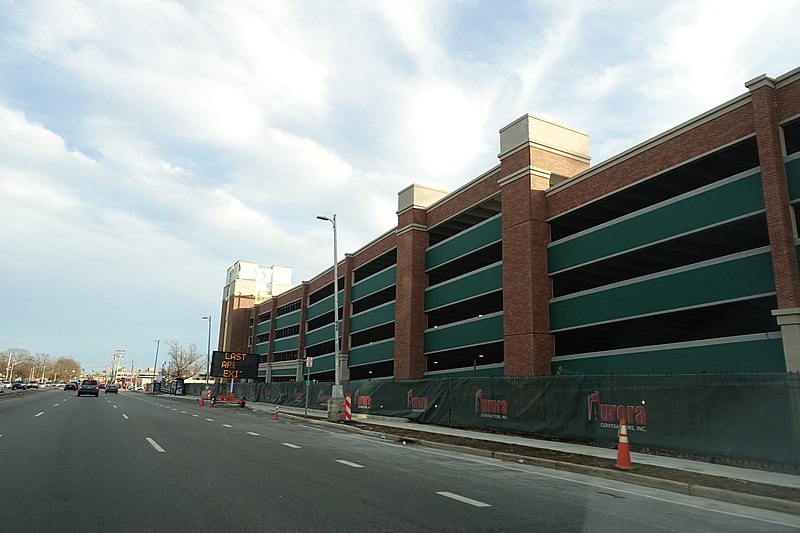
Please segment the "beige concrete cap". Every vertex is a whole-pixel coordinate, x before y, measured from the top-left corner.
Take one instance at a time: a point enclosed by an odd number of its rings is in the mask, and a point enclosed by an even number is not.
[[[589,161],[589,134],[534,115],[527,114],[523,116],[506,126],[500,129],[500,158],[521,147],[532,144],[544,149],[569,155],[582,160]]]
[[[398,193],[398,213],[410,208],[420,208],[425,209],[448,194],[449,192],[416,184],[413,184]]]

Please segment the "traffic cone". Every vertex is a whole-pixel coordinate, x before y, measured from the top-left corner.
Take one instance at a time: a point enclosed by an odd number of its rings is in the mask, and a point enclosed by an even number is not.
[[[617,461],[615,467],[622,470],[632,470],[633,468],[630,456],[630,452],[626,425],[626,421],[624,420],[620,420],[619,433],[619,439]]]
[[[276,406],[274,411],[274,415],[273,419],[277,421],[278,419],[279,421],[279,410],[277,406]]]
[[[200,405],[202,408],[204,405],[204,395],[201,395],[200,402],[199,406]]]

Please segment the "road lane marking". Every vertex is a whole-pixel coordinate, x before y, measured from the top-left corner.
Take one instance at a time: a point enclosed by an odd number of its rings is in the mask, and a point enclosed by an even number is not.
[[[285,442],[281,444],[290,448],[296,449],[300,449],[301,447],[297,445],[291,444],[293,443],[287,443]],[[357,465],[355,466],[359,466],[361,465]],[[353,463],[350,464],[353,465]]]
[[[147,437],[146,439],[151,445],[154,449],[161,453],[165,453],[165,450],[160,446],[151,438]]]
[[[122,415],[124,419],[129,419],[129,417],[125,414],[123,413]]]
[[[302,424],[298,424],[297,423],[298,427],[302,427],[304,428],[313,430],[317,431],[328,432],[328,431],[322,429],[304,425]]]
[[[207,421],[213,422],[215,420],[208,418],[204,419]]]
[[[60,405],[61,404],[56,403],[58,404],[55,404],[52,406],[56,407]]]
[[[260,434],[255,432],[252,432],[248,431],[247,433],[254,436],[260,436]],[[194,416],[196,416],[195,414]]]
[[[113,408],[117,408],[117,406],[115,405],[113,405]]]
[[[225,427],[231,428],[234,426],[227,424],[221,424]]]
[[[193,417],[198,417],[198,415],[196,414],[192,414]]]
[[[440,492],[436,492],[436,494],[477,507],[490,507],[491,505],[456,494],[444,491]]]
[[[38,417],[44,414],[44,412],[39,412],[39,413],[34,416],[37,417]]]
[[[334,460],[337,462],[355,468],[363,468],[364,466],[359,464],[344,460]]]
[[[187,414],[187,412],[185,411],[181,411],[182,414]]]
[[[176,408],[171,409],[174,411],[175,411],[179,410]]]

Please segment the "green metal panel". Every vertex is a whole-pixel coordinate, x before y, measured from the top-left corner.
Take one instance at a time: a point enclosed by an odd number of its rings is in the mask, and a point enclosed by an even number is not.
[[[296,368],[290,368],[286,369],[273,369],[271,373],[273,377],[274,376],[295,376],[297,372]]]
[[[301,310],[300,309],[286,314],[275,319],[276,321],[275,329],[280,329],[289,326],[294,325],[298,325],[300,322],[301,314]]]
[[[333,297],[333,293],[327,297],[309,306],[308,305],[307,320],[310,320],[329,312],[333,311],[334,306]],[[338,302],[340,306],[344,303],[344,291],[340,289],[338,296]]]
[[[394,355],[394,339],[390,339],[356,347],[351,347],[348,354],[348,366],[351,367],[371,363],[393,359]]]
[[[258,335],[271,332],[270,331],[270,325],[271,321],[267,321],[265,322],[257,325],[257,335]]]
[[[332,323],[307,333],[305,337],[305,343],[306,347],[314,345],[326,341],[334,339],[334,329]]]
[[[395,302],[391,302],[366,311],[354,316],[350,319],[350,334],[368,329],[380,325],[394,322],[395,318]]]
[[[446,350],[487,343],[495,342],[503,340],[503,314],[494,314],[477,319],[429,330],[424,333],[424,350],[426,354]]]
[[[369,295],[380,291],[395,284],[396,282],[396,264],[389,267],[359,282],[352,285],[351,292],[351,299],[354,301]]]
[[[785,163],[785,171],[787,179],[790,200],[795,200],[800,199],[800,157],[797,158]]]
[[[578,373],[688,373],[711,372],[741,373],[758,372],[786,372],[782,341],[778,338],[736,343],[729,343],[687,347],[627,354],[603,356],[552,362],[552,370],[554,374],[559,370]]]
[[[319,356],[313,358],[313,365],[311,368],[311,376],[323,372],[334,370],[335,359],[333,353],[330,354]],[[308,372],[308,369],[303,362],[303,373],[305,376]]]
[[[502,240],[502,219],[499,214],[430,248],[426,251],[425,268],[429,270],[467,254]]]
[[[269,342],[258,344],[255,347],[255,353],[259,355],[264,355],[268,354],[269,350]]]
[[[460,377],[483,377],[503,377],[504,373],[504,367],[494,367],[484,368],[478,367],[473,375],[473,369],[459,369],[448,372],[444,372],[433,374],[426,374],[423,376],[427,379],[436,379]]]
[[[257,374],[258,377],[266,377],[267,371],[265,370],[259,370]]]
[[[764,209],[760,171],[697,194],[684,197],[677,201],[671,200],[659,207],[609,225],[599,227],[584,234],[553,243],[548,250],[548,270],[552,273],[688,232]]]
[[[585,294],[578,293],[573,297],[550,302],[551,329],[556,330],[683,308],[774,292],[774,281],[769,250],[757,254],[695,268]]]
[[[273,341],[274,348],[273,352],[279,352],[291,350],[298,349],[299,343],[299,335],[293,336]]]
[[[502,263],[498,263],[488,268],[483,269],[427,289],[425,293],[425,312],[477,296],[502,289],[503,274],[502,269]]]

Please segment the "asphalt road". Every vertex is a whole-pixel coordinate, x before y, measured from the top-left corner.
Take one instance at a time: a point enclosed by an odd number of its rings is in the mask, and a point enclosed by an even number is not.
[[[609,531],[689,532],[693,531],[768,532],[800,530],[800,517],[708,500],[574,474],[400,444],[299,420],[278,420],[235,408],[204,408],[184,400],[133,393],[101,394],[99,398],[75,396],[74,392],[46,391],[0,403],[0,454],[5,482],[0,497],[0,522],[4,530],[49,531],[515,531],[604,532]]]

